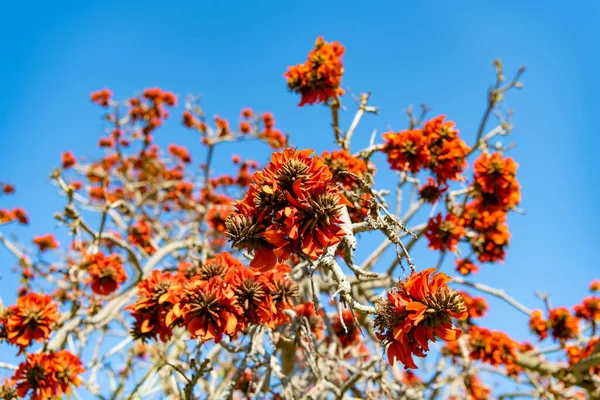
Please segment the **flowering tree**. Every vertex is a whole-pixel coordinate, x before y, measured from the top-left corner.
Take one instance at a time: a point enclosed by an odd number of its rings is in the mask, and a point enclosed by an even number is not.
[[[477,283],[467,277],[504,259],[510,239],[506,218],[521,202],[516,163],[500,139],[511,133],[510,113],[501,106],[508,92],[521,86],[521,68],[512,80],[506,80],[500,61],[495,62],[496,78],[488,92],[484,116],[475,135],[463,136],[446,116],[430,116],[425,106],[418,116],[409,109],[407,129],[372,136],[369,147],[351,150],[352,136],[365,113],[377,114],[366,93],[358,95],[356,115],[346,130],[339,123],[342,101],[353,103],[342,88],[344,46],[318,38],[305,63],[290,67],[285,74],[290,91],[300,95],[300,105],[321,104],[331,111],[335,148],[320,155],[311,150],[294,148],[290,138],[277,129],[272,114],[243,109],[237,127],[218,116],[209,124],[196,97],[187,98],[181,122],[201,138],[208,157],[197,169],[192,165],[193,154],[175,143],[162,150],[152,140],[178,100],[174,94],[155,88],[121,103],[105,88],[90,97],[103,110],[108,132],[97,144],[106,152],[102,158],[90,162],[67,151],[50,176],[66,203],[54,216],[72,240],[63,247],[52,234],[35,236],[30,247],[0,234],[0,243],[16,257],[23,284],[15,304],[0,304],[0,341],[18,356],[18,364],[0,362],[5,377],[0,389],[2,399],[30,398],[171,399],[280,399],[423,399],[476,399],[530,397],[548,399],[600,398],[600,345],[595,327],[600,318],[600,296],[587,296],[573,309],[552,307],[545,297],[539,310],[530,309],[501,290]],[[506,333],[487,329],[477,321],[487,313],[486,296],[497,296],[525,316],[538,343],[519,343]],[[274,152],[265,165],[233,155],[236,175],[217,175],[210,166],[216,152],[226,153],[227,142],[259,139]],[[438,265],[423,265],[409,256],[419,239],[440,255]],[[354,255],[366,231],[380,231],[382,242],[360,261]],[[0,209],[0,224],[28,224],[26,211]],[[399,182],[377,188],[376,169],[395,170]],[[449,263],[454,258],[454,278],[438,270]],[[392,264],[381,266],[387,250],[395,252]],[[375,166],[372,156],[383,153],[388,161]],[[3,183],[3,193],[8,196],[16,189]],[[600,280],[591,284],[590,291],[600,291]]]

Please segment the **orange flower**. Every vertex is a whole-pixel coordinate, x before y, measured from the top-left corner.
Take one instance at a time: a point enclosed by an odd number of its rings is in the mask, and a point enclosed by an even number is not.
[[[101,251],[94,254],[86,256],[83,261],[83,267],[87,269],[89,276],[84,283],[91,284],[91,288],[94,293],[105,296],[110,294],[119,288],[121,283],[125,282],[127,278],[127,274],[123,266],[120,256],[113,254],[106,257]]]
[[[549,315],[549,324],[552,330],[552,337],[563,342],[570,339],[574,339],[579,333],[579,320],[571,314],[567,308],[561,307],[550,310]]]
[[[19,365],[12,378],[16,385],[17,393],[19,397],[24,397],[31,391],[30,400],[43,400],[61,398],[63,393],[69,394],[71,385],[79,386],[81,382],[79,375],[85,371],[79,358],[66,350],[62,350],[56,353],[42,353],[28,354],[26,360]]]
[[[518,344],[503,332],[493,331],[473,325],[468,333],[468,340],[471,348],[470,357],[473,360],[478,360],[495,366],[504,365],[508,368],[515,368],[514,362],[517,358]]]
[[[249,122],[245,121],[242,121],[240,124],[239,129],[242,134],[246,134],[251,132],[252,130],[252,128]]]
[[[200,123],[196,118],[190,111],[187,110],[183,112],[183,125],[189,128],[199,127]]]
[[[185,147],[176,145],[177,144],[171,144],[168,148],[169,153],[178,158],[183,162],[186,163],[190,163],[192,160],[187,149]]]
[[[388,132],[383,134],[383,137],[386,142],[383,150],[387,155],[387,159],[391,169],[401,171],[409,171],[416,173],[428,163],[429,159],[429,151],[426,138],[421,130],[416,129],[414,130],[406,130],[399,132]]]
[[[455,270],[458,272],[462,275],[468,275],[472,273],[476,273],[479,271],[479,267],[477,265],[473,264],[471,260],[467,258],[465,259],[457,259],[456,262],[456,266]]]
[[[283,148],[288,145],[288,140],[286,136],[280,131],[275,129],[265,129],[258,137],[264,141],[268,144],[274,149],[279,149]]]
[[[466,306],[468,314],[469,319],[475,318],[479,318],[483,317],[487,313],[488,307],[486,300],[482,297],[471,297],[468,293],[461,291],[458,292],[462,298]]]
[[[460,295],[455,291],[449,289],[447,283],[452,279],[441,272],[431,276],[435,271],[434,267],[418,273],[413,272],[409,278],[398,282],[397,286],[388,292],[388,296],[377,303],[377,312],[374,323],[379,338],[387,348],[389,362],[392,366],[397,358],[406,368],[417,368],[411,356],[425,357],[425,352],[429,350],[429,341],[435,342],[438,338],[448,341],[454,341],[462,337],[462,330],[452,326],[452,317],[461,319],[467,317],[466,307]]]
[[[492,210],[482,209],[479,199],[467,204],[462,217],[462,225],[466,228],[472,230],[474,234],[469,237],[470,242],[473,250],[478,256],[479,262],[503,262],[510,237],[506,221],[506,212],[499,210]]]
[[[319,314],[316,313],[314,303],[310,302],[307,302],[296,305],[294,309],[298,317],[304,317],[308,320],[311,331],[315,336],[317,340],[323,339],[323,333],[324,327],[323,318],[324,314],[322,310],[319,310]]]
[[[343,347],[346,347],[354,345],[358,343],[360,339],[360,330],[355,322],[351,311],[347,309],[343,309],[342,316],[344,324],[343,326],[339,315],[337,315],[333,318],[332,325],[333,330]],[[346,327],[344,330],[344,326]]]
[[[486,208],[496,208],[508,210],[517,205],[520,201],[520,186],[516,180],[516,172],[518,165],[509,157],[504,158],[498,153],[489,154],[484,152],[480,156],[474,163],[474,184],[477,196],[481,198],[481,205]]]
[[[148,254],[153,254],[155,251],[155,249],[151,242],[152,234],[152,230],[151,226],[147,221],[140,219],[129,229],[128,240],[131,244],[139,246]]]
[[[462,226],[458,217],[453,214],[447,214],[442,221],[442,214],[438,214],[429,220],[426,230],[425,235],[429,241],[429,246],[431,250],[451,251],[455,251],[459,241],[465,234],[464,228]]]
[[[529,325],[531,332],[538,336],[540,340],[545,339],[548,335],[549,326],[548,321],[544,320],[543,315],[541,310],[534,310],[531,315]]]
[[[423,128],[423,132],[428,141],[428,149],[430,156],[427,166],[437,178],[438,182],[444,182],[448,180],[462,180],[460,175],[465,167],[467,166],[466,157],[471,150],[458,135],[458,131],[454,129],[455,124],[451,121],[444,121],[445,116],[441,115],[430,120],[425,123]]]
[[[297,151],[293,149],[287,149],[282,152],[273,154],[271,162],[262,170],[254,173],[251,184],[244,199],[235,203],[236,211],[229,216],[226,222],[227,230],[226,234],[235,247],[254,250],[254,258],[250,266],[265,270],[272,268],[278,260],[289,259],[291,254],[302,254],[311,259],[316,259],[330,246],[337,244],[345,234],[342,228],[342,207],[350,204],[333,181],[331,172],[319,157],[313,156],[313,152],[309,150]]]
[[[172,333],[170,326],[173,322],[167,323],[166,317],[168,313],[179,300],[179,294],[183,281],[178,275],[172,275],[169,271],[163,272],[157,270],[153,270],[151,275],[143,280],[137,285],[138,295],[135,303],[126,307],[131,313],[135,320],[134,326],[132,330],[133,337],[145,339],[158,336],[161,340],[165,341],[171,337]]]
[[[241,117],[245,119],[251,118],[254,114],[252,109],[250,108],[243,108],[241,112]]]
[[[81,382],[79,375],[85,372],[82,364],[78,357],[66,350],[61,350],[49,356],[54,359],[54,374],[58,385],[57,390],[57,395],[65,394],[69,394],[71,385],[80,386]]]
[[[447,190],[448,186],[444,184],[438,184],[430,177],[427,178],[427,183],[423,184],[419,189],[419,194],[420,198],[427,202],[432,204],[439,200],[445,191]]]
[[[62,154],[62,167],[63,169],[67,169],[71,167],[76,164],[76,159],[72,152],[66,152]]]
[[[8,315],[6,319],[6,323],[7,337],[9,342],[19,346],[21,351],[30,345],[34,340],[39,342],[47,340],[54,324],[59,320],[60,316],[58,308],[49,295],[41,295],[36,293],[30,292],[18,298],[15,305],[8,307]]]
[[[5,194],[12,194],[15,192],[15,188],[14,185],[10,184],[4,184],[2,187],[2,192]]]
[[[60,246],[60,243],[56,240],[52,234],[48,234],[41,236],[37,236],[33,238],[33,243],[38,246],[39,250],[43,252],[47,250],[51,250],[56,249]]]
[[[322,37],[318,37],[315,44],[315,48],[309,53],[308,60],[303,64],[288,67],[288,71],[283,75],[287,80],[288,86],[290,90],[301,95],[301,101],[299,105],[319,103],[325,102],[339,95],[343,94],[343,90],[340,88],[343,71],[342,57],[344,53],[344,48],[338,41],[329,43],[325,42]]]
[[[267,278],[267,276],[249,268],[243,267],[232,271],[231,276],[228,280],[232,286],[237,302],[244,310],[243,315],[244,325],[254,324],[256,325],[260,324],[272,329],[275,327],[274,320],[274,315],[277,311],[271,295],[275,289],[272,283]]]
[[[102,106],[107,107],[110,103],[112,96],[112,91],[108,89],[104,89],[100,90],[91,94],[91,100],[95,103]]]
[[[593,296],[589,296],[583,299],[582,304],[574,306],[575,315],[579,318],[583,319],[592,323],[593,324],[600,321],[600,297]]]
[[[238,326],[243,310],[237,303],[233,289],[229,285],[225,285],[221,277],[214,277],[207,281],[202,280],[198,277],[193,277],[184,284],[182,289],[181,298],[174,306],[167,317],[166,321],[169,326],[173,320],[181,318],[193,338],[198,338],[202,343],[212,339],[219,344],[224,334],[234,338],[238,331]]]
[[[372,165],[368,166],[364,161],[351,155],[346,149],[330,152],[324,151],[321,156],[323,161],[328,167],[333,175],[333,179],[335,182],[339,182],[348,190],[352,190],[357,184],[356,179],[349,175],[342,172],[350,172],[361,178],[365,176],[370,168],[374,173],[374,166]]]
[[[598,344],[600,338],[596,337],[589,340],[589,342],[581,347],[577,347],[576,345],[570,346],[566,346],[565,349],[570,365],[572,366],[576,364],[582,360],[591,356],[594,352],[594,350]],[[590,375],[596,375],[600,374],[600,365],[597,365],[589,368]]]
[[[218,232],[226,232],[226,226],[225,222],[227,218],[233,211],[232,207],[229,205],[217,204],[219,205],[211,205],[208,210],[206,217],[207,225],[212,229]]]
[[[599,292],[600,290],[600,279],[596,279],[590,283],[590,287],[589,288],[591,292]]]

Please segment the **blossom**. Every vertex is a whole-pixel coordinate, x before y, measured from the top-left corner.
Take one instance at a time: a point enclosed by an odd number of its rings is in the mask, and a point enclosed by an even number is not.
[[[516,179],[516,172],[518,165],[509,157],[503,158],[500,153],[493,153],[491,156],[484,151],[474,163],[474,185],[477,196],[481,198],[481,205],[484,207],[508,210],[512,208],[518,204],[520,200],[520,186]]]
[[[589,288],[591,292],[600,292],[600,279],[596,279],[590,283],[590,287]]]
[[[267,276],[255,270],[247,268],[236,268],[231,274],[230,280],[237,302],[244,310],[243,315],[243,319],[246,325],[251,324],[260,324],[270,328],[275,328],[274,315],[277,311],[271,295],[275,289],[272,283],[268,280]]]
[[[288,86],[290,90],[301,95],[301,101],[298,106],[325,102],[339,95],[343,94],[343,90],[340,88],[342,76],[344,71],[342,61],[342,57],[344,53],[344,48],[338,41],[329,43],[324,41],[323,37],[318,37],[315,44],[315,48],[308,54],[308,59],[305,63],[294,66],[290,66],[284,76],[287,80]]]
[[[387,154],[387,159],[391,169],[401,171],[408,171],[416,173],[427,164],[430,155],[427,140],[422,131],[417,129],[412,130],[406,130],[399,132],[389,132],[382,134],[385,142],[383,151]]]
[[[293,149],[287,149],[282,152],[273,154],[271,162],[262,170],[255,172],[252,177],[252,182],[244,198],[234,204],[236,211],[229,216],[226,222],[227,230],[226,234],[235,247],[248,249],[254,251],[254,258],[250,265],[263,270],[271,269],[278,261],[289,259],[291,254],[301,254],[315,261],[330,246],[337,244],[345,234],[342,226],[342,207],[350,204],[332,180],[332,173],[319,157],[313,156],[313,152],[309,150],[297,151]]]
[[[333,318],[332,325],[333,330],[338,339],[344,348],[358,343],[360,338],[360,331],[359,327],[355,324],[354,318],[351,311],[345,308],[342,312],[342,319],[338,314]]]
[[[6,183],[7,184],[3,184],[2,188],[2,192],[5,194],[12,194],[15,192],[15,188],[14,185]]]
[[[243,108],[241,112],[241,117],[245,119],[251,118],[254,114],[253,110],[250,108]]]
[[[238,322],[243,311],[236,301],[235,294],[231,286],[225,285],[221,277],[214,277],[207,281],[203,280],[198,277],[193,277],[183,285],[180,301],[176,303],[167,318],[167,323],[177,318],[181,318],[193,338],[197,338],[203,342],[213,340],[218,344],[222,339],[223,335],[234,337],[237,333]]]
[[[460,220],[456,215],[449,213],[442,220],[442,215],[438,214],[429,220],[426,230],[425,235],[429,241],[429,246],[432,250],[451,251],[455,251],[459,241],[465,234],[464,228],[462,226]]]
[[[432,204],[439,200],[445,191],[447,190],[448,186],[443,184],[439,184],[432,179],[434,178],[428,177],[427,179],[427,183],[423,184],[419,189],[419,194],[420,198],[427,202]]]
[[[579,362],[593,355],[594,351],[600,340],[600,338],[596,337],[589,340],[588,343],[580,347],[576,345],[570,346],[565,346],[565,351],[567,355],[570,365],[573,366]],[[590,367],[589,371],[591,375],[600,374],[600,365],[597,365]]]
[[[84,258],[82,266],[87,269],[89,276],[85,281],[86,284],[91,284],[91,288],[94,293],[105,296],[110,294],[119,288],[121,283],[125,282],[127,278],[127,274],[124,268],[120,256],[113,254],[106,256],[101,251],[94,254],[88,255]]]
[[[134,337],[143,339],[157,336],[164,341],[171,337],[172,333],[171,325],[172,321],[167,322],[167,314],[179,300],[179,291],[183,281],[179,276],[173,275],[168,271],[164,272],[157,270],[153,270],[150,276],[141,281],[137,286],[137,298],[135,303],[126,307],[135,319],[134,327],[132,332]]]
[[[478,318],[485,316],[489,307],[488,306],[486,300],[482,297],[473,297],[467,293],[463,291],[459,291],[458,293],[462,298],[466,306],[469,319]]]
[[[594,296],[589,296],[584,298],[581,304],[576,305],[574,308],[575,314],[577,317],[590,322],[595,323],[600,321],[600,297]]]
[[[471,348],[470,357],[473,360],[478,360],[495,366],[504,365],[510,368],[514,367],[514,361],[516,360],[518,352],[518,344],[503,332],[495,331],[491,331],[485,328],[476,326],[472,326],[468,333],[468,341]]]
[[[330,152],[326,151],[322,153],[321,157],[324,163],[327,165],[333,176],[333,181],[342,183],[345,189],[351,190],[357,185],[356,178],[343,172],[349,172],[362,179],[369,171],[369,169],[374,169],[373,165],[368,166],[364,161],[351,155],[346,149]]]
[[[393,365],[396,360],[400,361],[406,368],[417,368],[412,356],[424,357],[429,348],[429,341],[435,342],[438,338],[448,341],[454,341],[462,337],[462,330],[452,326],[452,317],[461,319],[467,316],[466,306],[458,293],[448,288],[447,283],[452,279],[443,273],[436,273],[434,267],[420,272],[413,272],[409,278],[399,281],[396,287],[388,292],[387,298],[381,300],[376,304],[377,312],[374,322],[378,337],[387,348],[389,362]]]
[[[479,267],[472,262],[469,258],[464,258],[466,259],[457,259],[456,262],[456,266],[455,270],[458,272],[462,275],[468,275],[472,273],[476,273],[479,271]]]
[[[71,152],[66,152],[62,154],[62,168],[65,169],[71,168],[72,166],[76,164],[76,159],[73,153]]]
[[[176,145],[177,144],[170,144],[168,148],[169,153],[175,157],[176,157],[185,163],[190,163],[192,160],[187,149],[185,147]]]
[[[322,317],[325,315],[321,309],[317,315],[317,313],[313,302],[306,302],[296,305],[294,309],[298,317],[303,317],[307,319],[312,333],[314,334],[317,340],[319,340],[323,338],[324,323]]]
[[[579,320],[571,314],[567,308],[563,307],[559,307],[551,310],[548,318],[549,324],[552,330],[552,337],[556,340],[564,341],[575,338],[579,333]]]
[[[534,310],[531,314],[529,325],[531,332],[538,336],[540,340],[545,339],[548,335],[549,326],[548,321],[544,320],[543,315],[541,310]]]
[[[48,234],[40,236],[35,236],[33,239],[33,243],[38,246],[39,250],[43,252],[47,250],[51,250],[56,249],[60,246],[60,243],[56,240],[52,234]]]
[[[8,307],[8,314],[6,321],[7,338],[10,343],[18,345],[22,350],[27,347],[34,341],[42,342],[48,339],[51,330],[60,317],[59,311],[57,306],[49,295],[42,295],[34,292],[30,292],[18,298],[15,305]]]
[[[55,353],[32,353],[28,354],[26,360],[19,365],[12,378],[16,385],[16,390],[19,397],[25,397],[31,390],[30,400],[43,400],[59,398],[64,394],[70,394],[71,385],[80,386],[81,382],[79,375],[85,371],[81,362],[78,357],[66,350],[61,350]]]
[[[110,103],[113,94],[111,90],[105,88],[96,92],[93,92],[90,97],[91,97],[92,102],[93,102],[104,107],[107,107]]]

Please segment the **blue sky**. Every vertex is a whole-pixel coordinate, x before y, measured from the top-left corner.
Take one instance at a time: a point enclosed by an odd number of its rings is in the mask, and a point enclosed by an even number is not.
[[[588,282],[600,275],[596,259],[600,218],[597,206],[599,175],[597,120],[599,81],[597,77],[600,6],[595,1],[581,1],[567,6],[563,1],[484,1],[480,2],[424,2],[328,2],[234,1],[174,2],[145,1],[61,2],[14,2],[4,5],[0,18],[0,51],[4,56],[0,68],[0,180],[15,183],[18,194],[0,199],[0,207],[24,206],[32,221],[29,228],[3,228],[3,233],[17,232],[22,239],[57,230],[52,215],[65,204],[47,178],[65,149],[79,154],[97,155],[95,145],[102,132],[101,110],[89,101],[90,92],[108,86],[122,99],[156,85],[182,96],[189,93],[202,94],[208,115],[218,114],[235,122],[242,107],[250,106],[259,111],[273,111],[279,128],[290,133],[294,144],[320,151],[333,148],[328,111],[323,107],[295,107],[299,99],[288,93],[282,75],[287,66],[303,61],[318,35],[340,41],[346,48],[344,85],[354,92],[371,91],[373,104],[382,107],[380,117],[366,116],[355,135],[357,147],[367,142],[373,128],[383,133],[388,125],[398,130],[407,124],[403,110],[410,104],[425,103],[454,120],[466,140],[471,143],[485,105],[486,88],[493,78],[492,59],[501,57],[508,75],[525,63],[524,90],[509,94],[508,104],[515,109],[513,140],[518,146],[510,153],[520,165],[518,176],[523,188],[522,205],[527,215],[509,217],[512,239],[506,263],[483,268],[477,280],[506,290],[531,307],[543,306],[532,293],[538,290],[548,293],[554,304],[572,305],[586,295]],[[507,329],[518,338],[525,338],[525,318],[495,301],[487,325]],[[156,134],[158,142],[187,144],[193,155],[202,152],[196,136],[181,127],[179,118],[173,118]],[[0,248],[0,293],[7,304],[13,302],[16,280],[8,273],[15,261]],[[264,161],[268,155],[265,147],[235,147],[235,152]],[[229,152],[222,149],[215,166],[229,165]],[[391,175],[381,174],[378,187],[394,186]],[[426,267],[433,258],[425,255],[415,260],[419,267]],[[368,238],[364,245],[373,247],[378,243]],[[347,123],[352,114],[348,111],[342,120]]]

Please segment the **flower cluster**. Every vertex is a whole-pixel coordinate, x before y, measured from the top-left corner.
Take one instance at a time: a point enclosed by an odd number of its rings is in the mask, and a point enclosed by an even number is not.
[[[53,327],[58,321],[60,317],[59,311],[57,306],[53,301],[51,296],[30,292],[18,298],[15,305],[7,307],[0,318],[0,322],[5,326],[8,342],[17,345],[22,350],[31,345],[33,341],[41,342],[47,340]]]
[[[63,398],[63,394],[69,394],[71,390],[71,385],[78,387],[82,383],[79,375],[85,372],[82,364],[78,357],[66,350],[61,350],[55,353],[34,353],[28,354],[26,360],[18,366],[11,380],[16,386],[16,392],[19,397],[25,397],[29,392],[31,400],[43,400]]]
[[[247,267],[228,253],[224,252],[193,269],[189,263],[178,274],[172,275],[168,272],[153,271],[153,275],[138,284],[138,297],[134,305],[128,306],[135,320],[133,331],[134,336],[145,339],[159,336],[161,340],[169,339],[173,326],[185,326],[192,336],[203,342],[213,340],[217,343],[221,341],[224,335],[234,337],[249,325],[262,325],[272,328],[289,320],[284,311],[293,307],[292,299],[297,296],[297,287],[286,277],[289,267],[280,263],[265,274]]]
[[[125,270],[120,256],[113,254],[106,256],[99,251],[94,254],[86,255],[83,260],[82,267],[87,270],[89,277],[85,280],[85,284],[89,284],[94,293],[105,296],[110,294],[117,290],[120,286],[127,278],[127,274]]]
[[[466,259],[457,259],[456,262],[456,266],[455,270],[462,275],[468,275],[472,273],[476,273],[479,271],[479,267],[472,262],[469,258],[464,258]]]
[[[477,326],[472,326],[468,333],[468,341],[470,349],[470,359],[477,360],[490,364],[496,367],[504,364],[508,370],[514,370],[518,367],[514,363],[517,357],[519,347],[518,343],[513,340],[503,332],[493,331]],[[447,346],[454,355],[461,352],[453,342]]]
[[[333,330],[343,347],[348,347],[354,345],[358,343],[360,338],[360,330],[355,322],[351,311],[345,308],[342,313],[342,319],[338,314],[333,318],[332,325]]]
[[[288,86],[290,90],[301,95],[301,101],[299,105],[319,103],[325,102],[339,95],[343,95],[344,91],[340,88],[343,71],[342,57],[344,53],[344,48],[338,41],[329,43],[324,41],[323,37],[318,37],[315,44],[315,48],[309,53],[307,61],[302,64],[288,67],[287,71],[284,75],[287,80]]]
[[[442,214],[438,214],[429,220],[426,230],[425,235],[429,241],[429,248],[433,250],[448,251],[455,251],[460,239],[464,236],[465,232],[460,220],[457,216],[449,212],[442,220]]]
[[[109,106],[110,103],[113,95],[112,91],[106,88],[92,93],[90,97],[91,97],[92,102],[93,102],[101,106],[105,107]]]
[[[323,310],[319,310],[318,315],[315,309],[315,306],[313,302],[305,302],[299,304],[294,307],[294,310],[297,316],[306,318],[312,333],[314,334],[316,339],[319,340],[323,338],[324,325],[323,320],[324,313]]]
[[[541,310],[533,310],[530,319],[529,323],[530,331],[536,335],[541,341],[548,337],[549,326],[548,322],[543,318],[543,314]]]
[[[254,173],[251,184],[244,198],[235,203],[236,211],[229,216],[226,222],[227,230],[226,235],[235,247],[255,251],[251,266],[267,271],[279,261],[288,259],[294,253],[316,260],[328,247],[337,244],[345,234],[342,225],[342,208],[346,205],[351,205],[335,184],[330,169],[310,150],[301,150],[287,149],[282,152],[274,153],[270,162],[264,169]]]
[[[13,208],[12,210],[4,209],[0,209],[0,224],[5,224],[13,221],[17,221],[21,224],[26,225],[29,221],[27,214],[22,208]]]
[[[47,235],[37,236],[33,237],[33,242],[38,248],[42,252],[49,250],[53,250],[59,248],[60,244],[55,238],[52,234],[45,234]]]
[[[591,339],[588,343],[580,347],[576,345],[570,346],[566,346],[565,349],[570,365],[572,366],[594,354],[594,350],[598,344],[600,338],[596,337]],[[592,374],[600,375],[600,365],[596,365],[592,367],[591,366],[589,371],[591,375]]]
[[[384,133],[383,137],[386,142],[383,150],[387,155],[388,162],[392,170],[405,171],[416,173],[423,169],[430,171],[436,179],[439,189],[443,191],[444,185],[447,181],[458,181],[463,179],[461,173],[467,165],[466,157],[471,150],[458,135],[458,131],[454,129],[454,121],[443,121],[446,117],[442,115],[425,122],[423,129],[416,129]]]
[[[503,158],[501,154],[496,152],[490,155],[484,151],[474,163],[474,186],[476,197],[480,199],[480,208],[490,210],[496,209],[509,210],[518,204],[520,200],[520,186],[516,179],[516,172],[518,165],[509,157]]]
[[[581,304],[575,305],[574,309],[576,317],[580,318],[593,324],[600,322],[600,297],[594,296],[589,296],[584,298]]]
[[[570,339],[574,339],[579,333],[579,321],[577,317],[573,316],[567,308],[563,307],[561,307],[550,310],[548,319],[548,323],[551,330],[552,337],[556,340],[563,342]]]
[[[458,292],[462,298],[466,306],[469,319],[481,318],[485,316],[489,307],[488,306],[486,300],[482,297],[472,297],[467,293],[463,291]]]
[[[460,338],[463,331],[452,326],[452,317],[461,319],[467,316],[466,306],[458,293],[448,288],[447,284],[451,279],[443,273],[434,274],[435,269],[431,268],[418,273],[414,272],[408,279],[398,282],[397,286],[388,292],[388,296],[377,303],[377,312],[374,323],[379,338],[387,348],[389,361],[392,366],[397,358],[406,368],[417,368],[412,358],[413,354],[419,357],[425,357],[424,352],[429,350],[429,341],[435,342],[437,338],[449,341],[454,341]]]
[[[462,223],[466,230],[470,233],[469,238],[472,250],[477,255],[480,262],[502,262],[506,254],[506,248],[509,242],[510,236],[506,222],[506,212],[501,210],[489,211],[491,210],[482,210],[478,200],[474,200],[466,205],[465,209],[462,216]]]

